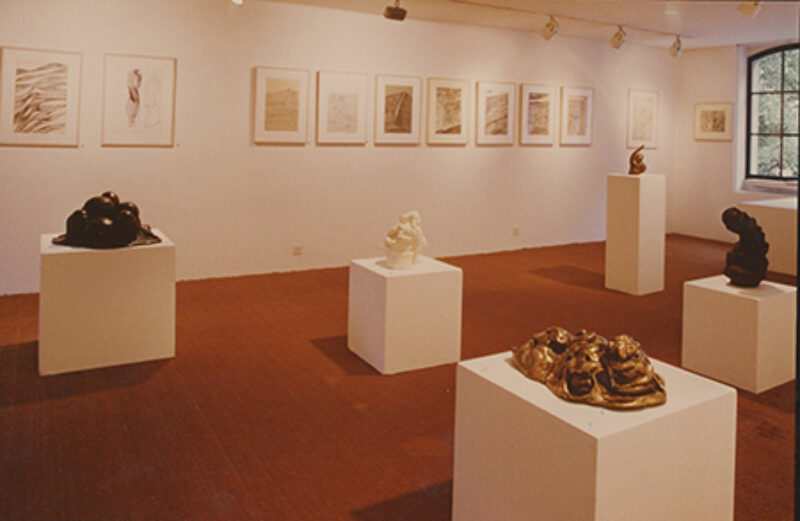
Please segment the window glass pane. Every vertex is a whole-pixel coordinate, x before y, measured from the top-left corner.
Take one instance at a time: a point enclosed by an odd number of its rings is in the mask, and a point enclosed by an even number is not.
[[[784,52],[784,90],[798,90],[799,79],[800,75],[800,70],[798,66],[798,56],[800,56],[800,49],[795,49]]]
[[[798,137],[785,137],[783,145],[783,177],[791,177],[798,178],[798,150],[800,147],[800,142]]]
[[[783,132],[794,134],[798,133],[799,120],[798,107],[798,94],[786,94],[784,97],[784,111]]]
[[[752,89],[754,92],[763,91],[775,91],[780,90],[781,84],[781,53],[776,53],[761,58],[752,62]]]
[[[752,96],[751,111],[752,109],[751,119],[752,123],[751,128],[751,132],[760,133],[779,133],[781,129],[780,111],[781,99],[781,94],[759,94]]]
[[[751,174],[759,176],[779,177],[780,173],[780,137],[764,136],[753,136],[751,139]]]

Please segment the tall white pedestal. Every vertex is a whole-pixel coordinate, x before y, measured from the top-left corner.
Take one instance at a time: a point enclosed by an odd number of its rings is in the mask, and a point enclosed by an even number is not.
[[[457,364],[453,521],[732,521],[733,511],[736,410],[736,390],[655,360],[655,369],[666,379],[667,403],[658,407],[623,412],[567,402],[553,395],[543,384],[529,379],[513,367],[510,351]]]
[[[796,275],[798,242],[797,227],[797,216],[798,200],[796,196],[787,198],[742,202],[740,208],[755,218],[764,231],[769,247],[767,254],[768,270],[792,275]]]
[[[352,260],[349,268],[348,348],[382,373],[388,374],[455,362],[460,359],[461,344],[462,270],[458,268],[428,257],[422,257],[420,263],[407,270],[388,269],[383,258],[360,259]]]
[[[748,391],[758,393],[792,380],[795,376],[795,346],[796,287],[765,281],[755,288],[743,288],[730,285],[726,276],[719,275],[685,282],[683,293],[683,319],[682,366]]]
[[[53,234],[41,235],[41,286],[39,304],[39,374],[46,375],[173,357],[175,353],[175,246],[162,232],[153,230],[163,240],[160,244],[103,250],[52,245]]]
[[[651,174],[634,175],[620,174],[609,174],[607,178],[607,237],[605,249],[605,287],[634,295],[640,295],[664,290],[664,280],[666,183],[664,176]]]

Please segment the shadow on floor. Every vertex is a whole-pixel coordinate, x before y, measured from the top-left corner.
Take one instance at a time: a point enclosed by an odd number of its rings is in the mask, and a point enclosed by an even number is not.
[[[380,373],[358,357],[356,354],[350,351],[347,345],[347,335],[312,339],[311,343],[323,354],[331,361],[341,368],[343,372],[349,375],[360,376],[370,376],[379,375]]]
[[[546,267],[528,271],[534,275],[570,285],[584,288],[604,290],[604,274],[568,265],[560,265],[562,266]]]
[[[419,520],[432,521],[450,521],[452,506],[452,480],[445,482],[379,503],[352,512],[353,518],[359,521],[415,521]]]

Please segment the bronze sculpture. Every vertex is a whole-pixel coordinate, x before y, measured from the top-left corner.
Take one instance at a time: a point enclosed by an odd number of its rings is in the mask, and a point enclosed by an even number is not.
[[[120,202],[119,197],[113,192],[107,191],[86,201],[82,208],[75,211],[68,218],[66,224],[66,233],[53,238],[52,243],[60,245],[78,246],[101,249],[160,243],[161,239],[153,233],[148,225],[142,225],[140,221],[139,210],[135,203],[128,201]]]
[[[750,217],[747,213],[731,206],[722,213],[722,220],[727,229],[739,235],[739,240],[726,255],[726,265],[723,273],[729,278],[731,285],[745,287],[756,287],[765,278],[768,264],[766,257],[769,245],[765,240],[765,234],[754,218]]]
[[[521,372],[530,378],[544,383],[551,392],[565,400],[601,406],[609,409],[628,410],[660,405],[666,402],[665,380],[656,373],[651,361],[633,338],[624,334],[615,336],[609,341],[593,332],[582,330],[573,335],[563,328],[554,326],[536,334],[524,344],[512,348],[514,363]]]
[[[641,145],[633,151],[629,159],[629,168],[628,175],[637,175],[642,174],[646,170],[646,166],[644,162],[644,157],[640,150],[644,150],[644,145]]]

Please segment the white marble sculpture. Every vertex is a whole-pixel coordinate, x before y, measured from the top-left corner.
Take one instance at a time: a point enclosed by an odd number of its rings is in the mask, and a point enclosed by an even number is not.
[[[386,263],[388,267],[395,269],[407,269],[419,262],[419,256],[424,253],[427,243],[420,226],[421,218],[417,211],[412,211],[401,215],[397,224],[387,233],[384,243],[386,250]]]

